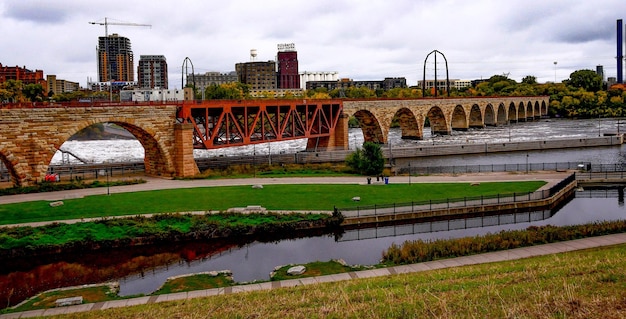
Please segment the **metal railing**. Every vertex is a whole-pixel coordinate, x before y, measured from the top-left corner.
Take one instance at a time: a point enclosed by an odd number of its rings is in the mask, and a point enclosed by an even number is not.
[[[372,217],[407,213],[424,212],[438,210],[444,210],[454,208],[483,207],[481,206],[494,205],[541,200],[549,198],[565,188],[576,180],[576,175],[572,174],[549,189],[531,192],[519,193],[508,193],[502,194],[440,199],[397,203],[384,204],[339,208],[335,207],[335,210],[339,212],[345,217],[349,218]]]
[[[60,181],[96,179],[111,177],[128,177],[144,173],[145,167],[143,162],[133,162],[129,163],[117,163],[113,164],[109,163],[103,164],[66,165],[52,165],[48,170],[48,174],[56,174],[59,178]]]
[[[440,166],[435,167],[423,166],[414,166],[396,167],[396,171],[400,174],[422,175],[437,174],[454,174],[475,173],[498,172],[512,172],[535,171],[550,171],[573,170],[586,170],[591,164],[587,162],[555,162],[553,163],[521,163],[499,164],[475,165]]]

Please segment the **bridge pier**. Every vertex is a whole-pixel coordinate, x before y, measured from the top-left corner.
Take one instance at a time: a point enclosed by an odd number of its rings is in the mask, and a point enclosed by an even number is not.
[[[173,157],[175,172],[175,177],[190,177],[199,174],[199,170],[194,158],[193,149],[193,134],[194,128],[192,123],[176,123],[174,129],[175,147]]]
[[[349,149],[349,129],[348,125],[349,117],[346,113],[341,113],[338,118],[336,126],[334,131],[331,131],[330,136],[326,137],[322,137],[310,138],[307,140],[307,144],[306,151],[332,150],[345,150]]]

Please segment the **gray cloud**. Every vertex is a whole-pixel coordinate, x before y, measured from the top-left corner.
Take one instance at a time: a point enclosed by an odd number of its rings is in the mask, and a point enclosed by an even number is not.
[[[56,24],[65,21],[68,17],[69,11],[61,5],[56,4],[53,2],[43,1],[39,2],[19,1],[10,1],[5,6],[4,16],[13,19],[20,21],[26,21],[35,23],[50,24]]]
[[[180,65],[185,57],[191,57],[197,72],[234,70],[235,63],[249,61],[249,49],[258,49],[258,60],[275,59],[277,43],[296,43],[301,71],[338,71],[341,77],[360,79],[381,79],[387,76],[405,76],[411,84],[422,78],[422,64],[426,54],[435,49],[444,53],[449,60],[451,77],[470,79],[511,72],[511,77],[519,80],[526,75],[536,75],[539,81],[554,81],[554,61],[558,59],[557,78],[564,79],[577,67],[591,68],[603,63],[607,75],[615,74],[615,14],[626,13],[624,0],[603,0],[601,4],[586,1],[544,0],[471,1],[449,0],[436,1],[396,0],[389,2],[366,2],[355,0],[270,0],[266,1],[234,0],[219,3],[215,1],[165,0],[161,1],[133,0],[132,5],[126,0],[112,0],[105,2],[88,2],[81,0],[18,0],[0,3],[1,63],[5,65],[23,65],[85,84],[86,77],[96,78],[97,69],[95,51],[97,37],[105,34],[102,26],[87,25],[87,21],[99,21],[106,17],[120,21],[152,24],[152,28],[121,26],[109,26],[109,33],[117,33],[130,39],[136,59],[143,54],[164,54],[169,64],[171,84],[180,86]]]

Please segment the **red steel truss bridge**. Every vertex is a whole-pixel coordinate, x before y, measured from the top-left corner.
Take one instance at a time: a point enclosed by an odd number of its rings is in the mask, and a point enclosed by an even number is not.
[[[181,123],[189,123],[193,125],[193,147],[197,149],[212,149],[261,143],[308,138],[307,149],[320,147],[324,148],[335,145],[334,137],[337,124],[342,113],[343,106],[341,100],[263,99],[257,100],[227,100],[185,101],[178,107],[177,120]]]

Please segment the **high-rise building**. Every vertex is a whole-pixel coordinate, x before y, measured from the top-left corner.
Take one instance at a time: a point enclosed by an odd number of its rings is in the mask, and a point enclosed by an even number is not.
[[[166,58],[162,55],[141,55],[139,61],[137,70],[138,80],[138,87],[141,88],[164,89],[168,89],[168,72]]]
[[[117,81],[132,82],[134,81],[134,66],[133,53],[131,49],[131,44],[128,38],[119,36],[119,35],[115,33],[108,36],[99,38],[97,50],[98,62],[98,72],[99,82]]]
[[[604,70],[602,65],[597,65],[596,68],[596,74],[597,74],[602,77],[602,81],[606,80],[605,79],[604,74]]]
[[[278,88],[283,89],[300,89],[300,76],[298,70],[298,65],[297,52],[293,43],[289,44],[279,44],[278,47],[277,61],[278,65],[277,80]]]

